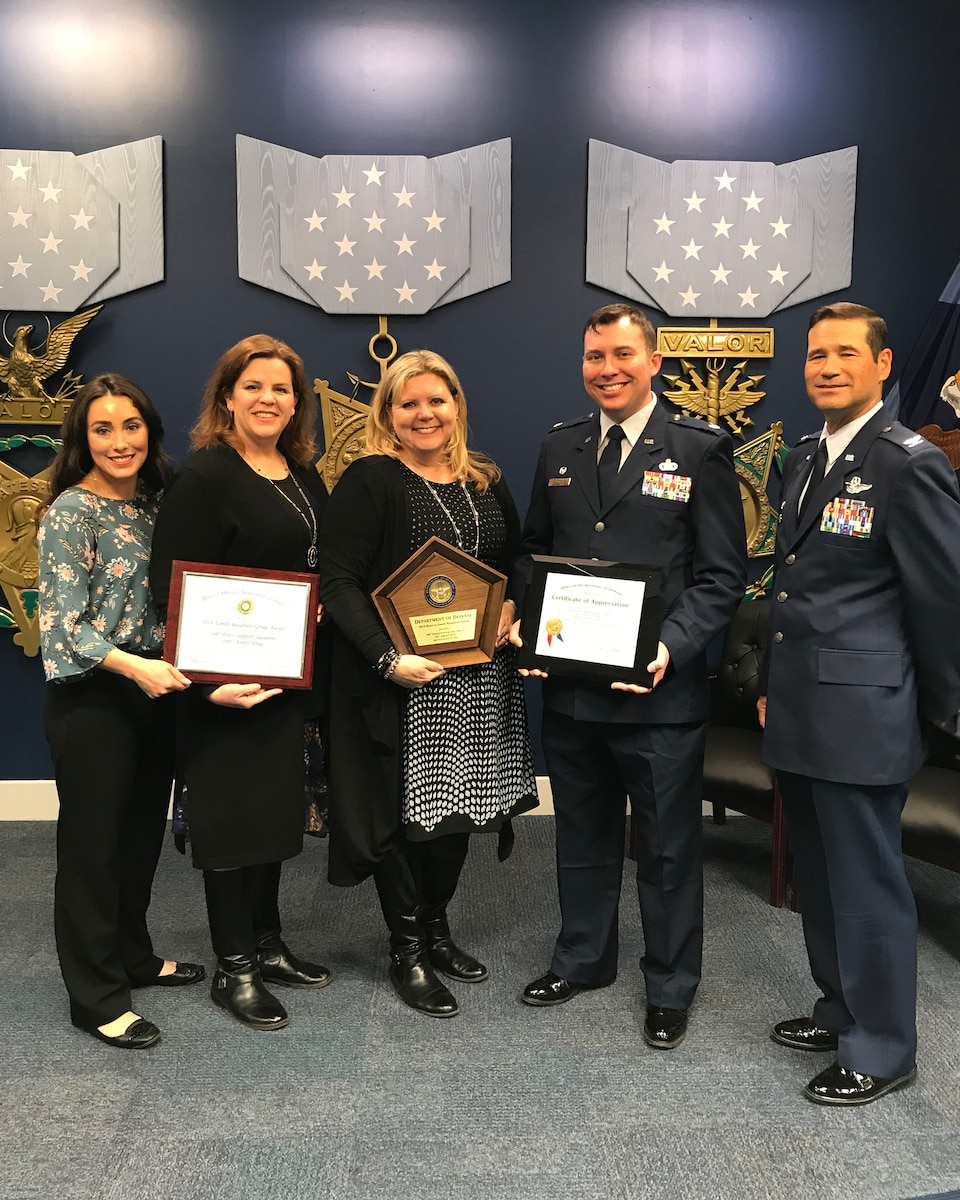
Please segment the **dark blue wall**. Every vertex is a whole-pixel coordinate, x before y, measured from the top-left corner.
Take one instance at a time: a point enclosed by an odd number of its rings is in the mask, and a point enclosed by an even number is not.
[[[588,5],[580,0],[391,0],[364,0],[184,3],[179,0],[52,0],[36,5],[0,0],[0,146],[85,151],[159,134],[165,142],[166,281],[111,302],[77,343],[75,367],[87,375],[109,369],[128,373],[146,388],[164,412],[171,449],[181,457],[205,377],[223,348],[259,329],[283,337],[302,353],[309,373],[345,388],[347,369],[375,377],[365,350],[375,319],[331,316],[241,281],[236,274],[234,138],[239,132],[306,152],[439,154],[506,136],[513,139],[513,282],[420,318],[390,320],[402,350],[425,344],[450,357],[466,384],[475,443],[501,462],[523,507],[541,434],[553,422],[585,410],[579,375],[579,330],[586,313],[613,297],[583,282],[587,140],[593,137],[660,158],[740,158],[781,162],[857,144],[860,154],[852,297],[876,307],[889,319],[897,373],[960,254],[960,142],[954,102],[960,9],[955,0],[802,0],[635,0]],[[52,774],[40,730],[41,667],[0,635],[0,778],[45,778]],[[783,418],[789,441],[815,425],[799,379],[809,304],[775,317],[778,353],[768,372],[768,398],[752,412],[759,428]]]

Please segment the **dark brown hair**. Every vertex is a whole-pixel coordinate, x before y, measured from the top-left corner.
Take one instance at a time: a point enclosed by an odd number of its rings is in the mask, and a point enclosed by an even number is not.
[[[657,337],[656,332],[650,320],[640,309],[625,303],[616,303],[601,307],[589,316],[583,328],[584,337],[588,331],[599,332],[600,328],[616,323],[625,318],[642,331],[649,353],[653,354],[657,347]]]
[[[193,448],[197,450],[219,445],[228,445],[240,451],[242,445],[235,431],[233,417],[226,405],[227,398],[250,362],[258,358],[278,359],[287,365],[291,373],[295,403],[293,416],[280,435],[277,445],[283,455],[302,465],[311,465],[316,452],[314,433],[316,414],[316,398],[307,385],[302,359],[285,343],[266,334],[254,334],[240,341],[223,354],[207,382],[202,401],[200,414],[190,433]]]
[[[76,484],[93,469],[87,426],[88,413],[92,403],[105,396],[128,397],[146,424],[148,432],[147,456],[139,472],[139,480],[153,492],[160,492],[169,482],[173,473],[173,462],[162,446],[164,431],[159,413],[147,395],[129,379],[119,374],[107,373],[95,377],[82,386],[67,413],[61,428],[62,445],[50,468],[51,502],[67,488]]]
[[[821,322],[827,320],[863,320],[867,326],[866,341],[876,362],[881,351],[887,348],[887,326],[885,320],[873,310],[865,306],[850,302],[838,302],[821,308],[814,312],[809,321],[808,331]]]

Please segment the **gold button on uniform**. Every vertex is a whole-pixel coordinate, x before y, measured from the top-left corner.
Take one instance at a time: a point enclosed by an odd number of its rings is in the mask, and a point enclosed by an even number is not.
[[[603,532],[605,529],[605,525],[603,521],[599,521],[595,524],[594,528],[596,532]]]
[[[789,553],[784,560],[787,565],[792,565],[796,560],[796,555],[793,553]]]
[[[777,631],[774,635],[773,639],[775,643],[781,643],[783,640],[783,636],[782,632]]]
[[[782,603],[788,598],[788,594],[784,591],[781,591],[777,597],[778,602]]]

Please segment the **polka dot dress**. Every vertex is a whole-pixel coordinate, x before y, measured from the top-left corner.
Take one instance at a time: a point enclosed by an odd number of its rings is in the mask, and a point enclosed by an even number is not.
[[[405,712],[403,819],[412,838],[488,828],[498,828],[506,819],[533,806],[536,790],[522,690],[512,646],[498,649],[492,662],[454,668],[434,681],[409,693]],[[494,566],[502,551],[505,535],[504,517],[492,490],[468,492],[458,483],[427,485],[421,477],[403,467],[412,513],[411,554],[434,535]]]

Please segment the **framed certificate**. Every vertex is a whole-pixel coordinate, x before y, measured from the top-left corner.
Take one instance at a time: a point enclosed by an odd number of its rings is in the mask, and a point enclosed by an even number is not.
[[[652,678],[645,667],[656,657],[664,608],[664,573],[661,568],[596,560],[533,555],[533,568],[521,619],[521,636],[523,643],[518,662],[519,667],[602,682],[623,682],[649,686]]]
[[[317,575],[175,560],[173,564],[163,657],[193,681],[207,683],[256,682],[265,686],[307,689],[312,681],[319,583]]]
[[[396,649],[402,654],[415,654],[443,664],[446,668],[491,661],[496,648],[497,632],[506,585],[506,577],[481,561],[436,537],[432,537],[374,591],[372,599]]]

